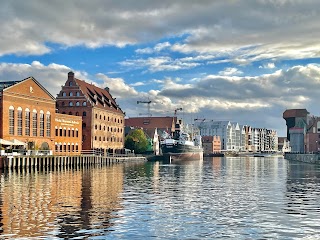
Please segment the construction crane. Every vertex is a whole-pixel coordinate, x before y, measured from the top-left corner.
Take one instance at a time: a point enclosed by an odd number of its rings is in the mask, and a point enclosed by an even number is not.
[[[150,101],[137,101],[137,104],[142,104],[140,103],[147,104],[148,104],[148,111],[147,115],[150,117],[152,116],[150,112],[150,105],[152,101],[148,100]]]
[[[182,111],[184,109],[180,108],[176,108],[178,109],[175,109],[174,114],[175,117],[177,115],[177,111]]]

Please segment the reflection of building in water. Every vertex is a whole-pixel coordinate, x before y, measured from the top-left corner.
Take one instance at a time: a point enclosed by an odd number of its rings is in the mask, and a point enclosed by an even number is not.
[[[45,175],[39,174],[36,172],[28,173],[25,172],[21,173],[9,173],[8,177],[4,180],[2,180],[1,192],[2,200],[3,198],[1,209],[3,213],[2,226],[3,230],[2,235],[14,234],[14,238],[31,237],[39,237],[43,235],[43,232],[54,231],[54,225],[50,225],[56,218],[56,212],[52,209],[57,201],[56,197],[51,195],[50,191],[50,187],[52,183],[50,178]]]
[[[85,235],[81,230],[110,226],[110,220],[112,212],[120,208],[119,194],[123,191],[123,165],[113,165],[115,166],[98,169],[68,170],[62,170],[50,173],[26,172],[9,172],[8,177],[1,179],[0,210],[3,214],[1,220],[2,230],[1,236],[10,236],[16,238],[38,237],[50,234],[59,234],[58,237],[82,236]]]
[[[310,164],[298,163],[293,164],[288,164],[288,173],[286,187],[287,208],[285,209],[288,214],[307,215],[316,213],[320,213],[320,197],[319,182],[315,181],[315,179],[319,179],[320,177],[319,169],[314,166],[315,165]]]

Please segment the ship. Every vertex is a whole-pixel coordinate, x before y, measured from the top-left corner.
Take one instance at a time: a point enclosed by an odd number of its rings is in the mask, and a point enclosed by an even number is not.
[[[175,126],[175,131],[172,136],[165,132],[164,136],[161,141],[160,144],[161,149],[164,159],[170,161],[170,162],[174,161],[195,160],[199,160],[203,159],[203,151],[201,139],[201,136],[196,134],[190,133],[181,129],[181,121],[178,121]]]

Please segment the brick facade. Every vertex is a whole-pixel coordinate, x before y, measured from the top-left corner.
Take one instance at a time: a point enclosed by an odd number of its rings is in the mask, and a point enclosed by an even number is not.
[[[82,150],[98,150],[104,154],[107,152],[121,152],[124,148],[124,113],[116,103],[114,98],[112,97],[107,88],[105,89],[100,88],[92,84],[87,83],[74,77],[74,72],[68,72],[68,78],[57,97],[56,106],[59,113],[80,116],[82,117]]]
[[[27,150],[52,150],[53,154],[81,154],[82,117],[80,117],[58,114],[56,112],[56,102],[53,96],[33,78],[29,77],[21,81],[13,82],[6,82],[2,83],[0,111],[1,124],[0,127],[0,138],[11,141],[15,139],[24,143]],[[66,129],[66,135],[60,135],[60,131],[55,130],[60,129]],[[72,129],[78,129],[78,135],[72,135]],[[62,148],[58,147],[61,142]],[[66,148],[63,148],[65,142]],[[80,146],[74,148],[71,146]],[[70,127],[70,135],[68,131]]]

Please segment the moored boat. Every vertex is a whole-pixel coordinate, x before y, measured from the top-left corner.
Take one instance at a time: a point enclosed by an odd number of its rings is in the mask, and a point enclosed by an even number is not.
[[[190,134],[180,129],[182,123],[177,123],[173,137],[167,134],[161,142],[161,147],[162,153],[165,159],[171,161],[169,162],[176,161],[195,160],[199,160],[203,159],[203,150],[201,142],[201,135],[195,135],[191,137]]]

